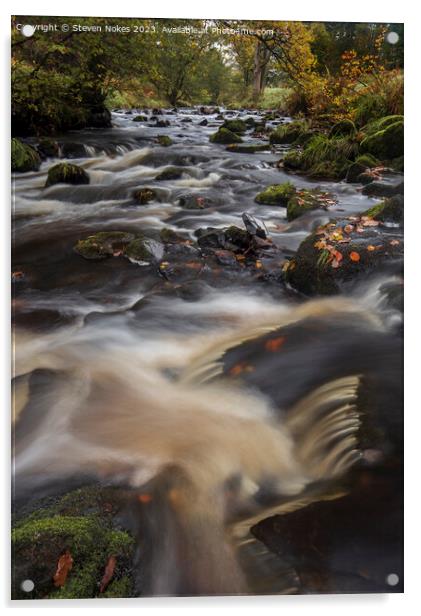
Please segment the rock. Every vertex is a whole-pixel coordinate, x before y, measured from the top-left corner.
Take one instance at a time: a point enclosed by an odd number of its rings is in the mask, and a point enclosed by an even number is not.
[[[270,151],[270,144],[255,144],[257,145],[249,144],[231,144],[226,147],[227,151],[236,153],[240,153],[251,154],[262,151]]]
[[[244,121],[248,128],[254,128],[256,124],[256,120],[252,117],[251,116],[247,118]]]
[[[351,183],[355,183],[360,181],[359,178],[362,174],[366,171],[367,167],[357,162],[353,162],[348,169],[346,177],[346,182]]]
[[[301,167],[302,156],[302,152],[298,150],[290,150],[285,156],[281,162],[284,168],[288,170],[292,170],[295,171],[300,169]]]
[[[169,136],[165,135],[158,135],[157,138],[159,145],[166,147],[171,146],[173,143],[172,139]]]
[[[96,128],[108,128],[112,126],[111,119],[111,114],[109,110],[103,106],[99,105],[89,110],[87,114],[86,122],[86,126]]]
[[[380,166],[380,161],[378,160],[373,156],[369,154],[364,154],[357,157],[355,161],[355,162],[366,167],[367,168],[374,168]]]
[[[51,139],[47,138],[40,140],[36,147],[42,158],[55,158],[59,157],[60,151],[59,146],[57,142]]]
[[[365,154],[357,157],[355,162],[350,165],[347,172],[346,179],[347,183],[360,183],[367,184],[373,182],[375,178],[375,175],[371,173],[370,169],[374,168],[380,165],[380,162],[369,154]]]
[[[156,127],[160,127],[161,128],[170,126],[170,122],[167,120],[157,120],[156,125]]]
[[[159,261],[163,255],[163,247],[161,243],[141,236],[132,240],[125,248],[123,256],[127,257],[131,261],[141,265],[147,265],[153,262]]]
[[[335,137],[346,136],[352,136],[356,134],[356,129],[355,125],[352,121],[347,119],[342,119],[344,120],[339,121],[332,126],[329,132],[329,138]]]
[[[69,159],[78,158],[86,158],[87,154],[84,144],[79,142],[65,142],[61,144],[61,156],[64,158],[71,158]]]
[[[396,195],[383,201],[364,212],[364,215],[372,218],[375,220],[381,221],[402,222],[404,213],[404,199],[402,195]]]
[[[195,231],[198,244],[201,249],[222,249],[241,252],[247,249],[250,244],[250,236],[246,231],[235,226],[231,226],[225,229],[211,228],[213,227],[204,228],[200,228]]]
[[[88,173],[81,167],[68,163],[60,163],[55,165],[49,169],[47,179],[45,186],[47,187],[59,183],[63,183],[75,185],[80,185],[89,184],[90,181]]]
[[[377,181],[373,181],[367,185],[363,187],[362,192],[364,195],[378,197],[389,197],[400,194],[403,194],[404,190],[404,183],[394,184]]]
[[[222,128],[224,128],[236,134],[244,134],[248,128],[246,122],[240,119],[235,119],[231,120],[225,120],[222,126]]]
[[[186,194],[179,197],[178,205],[186,209],[193,210],[199,210],[204,209],[213,205],[212,200],[207,197],[195,194]]]
[[[212,134],[209,138],[210,141],[214,143],[226,144],[241,143],[242,141],[241,137],[224,127],[220,127],[216,133]]]
[[[133,195],[134,198],[139,204],[144,205],[150,202],[151,201],[156,200],[157,196],[157,195],[156,191],[150,188],[145,188],[140,189],[134,192]]]
[[[308,131],[308,124],[304,121],[295,121],[290,123],[279,125],[275,130],[270,133],[269,138],[271,144],[288,144],[292,143],[298,139],[302,134]]]
[[[86,259],[94,259],[92,260],[104,259],[113,256],[121,256],[128,245],[136,238],[135,234],[126,232],[114,231],[99,232],[84,239],[78,241],[74,248],[77,253]]]
[[[371,218],[363,217],[357,219],[353,217],[352,223],[346,220],[339,222],[332,222],[321,227],[307,237],[300,245],[296,254],[285,266],[285,275],[286,281],[299,291],[307,295],[317,294],[326,295],[338,293],[345,282],[352,281],[360,275],[376,269],[385,261],[395,258],[401,258],[403,253],[403,243],[387,234],[379,234],[377,229],[373,230],[373,226],[380,224]]]
[[[134,581],[132,571],[136,540],[119,524],[119,511],[127,500],[120,489],[91,485],[67,493],[58,497],[49,497],[32,502],[26,509],[18,510],[13,524],[12,539],[14,562],[12,573],[12,599],[51,599],[107,597],[119,597],[124,598],[134,596]],[[71,567],[62,586],[55,586],[54,578],[59,560],[63,554],[69,554],[68,563]],[[100,592],[99,582],[105,567],[111,555],[115,556],[115,568],[109,584]],[[31,593],[25,592],[21,586],[24,579],[37,580]]]
[[[180,179],[182,176],[182,170],[179,169],[175,167],[167,167],[169,168],[163,170],[155,179],[158,181],[175,180]]]
[[[144,115],[136,115],[132,120],[132,121],[137,122],[144,122],[148,121],[148,117]]]
[[[277,184],[268,186],[265,190],[257,194],[255,198],[255,201],[260,204],[269,205],[278,205],[286,207],[290,198],[295,194],[296,190],[293,184],[289,182],[281,184]]]
[[[287,207],[287,220],[291,221],[310,211],[318,209],[323,209],[327,210],[328,207],[336,203],[331,194],[315,189],[310,190],[302,189],[303,190],[298,190],[293,193],[288,200]]]
[[[41,164],[41,158],[37,151],[32,147],[16,138],[13,138],[11,142],[11,168],[12,172],[20,172],[37,171]]]
[[[361,142],[360,147],[362,153],[369,153],[383,161],[395,158],[404,154],[404,125],[403,121],[397,121],[367,137]]]
[[[252,236],[258,237],[262,239],[266,239],[268,234],[266,229],[264,225],[253,216],[244,212],[242,215],[242,219],[247,232]]]
[[[208,121],[205,117],[200,123],[199,121],[199,126],[206,126],[208,125]]]
[[[185,240],[181,235],[180,235],[171,229],[167,228],[163,228],[160,232],[160,240],[165,244],[175,244],[186,241]]]
[[[185,123],[190,123],[192,122],[192,118],[187,117],[180,120],[182,121],[180,122]]]

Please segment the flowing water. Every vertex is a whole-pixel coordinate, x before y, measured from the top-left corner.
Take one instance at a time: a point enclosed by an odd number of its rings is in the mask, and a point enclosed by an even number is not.
[[[254,591],[269,592],[303,591],[295,573],[286,565],[273,582],[276,563],[264,560],[248,530],[261,519],[342,493],[338,482],[355,465],[379,459],[394,460],[400,441],[400,333],[401,315],[386,290],[401,284],[394,269],[381,271],[330,299],[305,299],[273,277],[263,281],[228,269],[203,271],[183,267],[175,279],[163,278],[155,264],[141,265],[118,256],[100,261],[85,260],[72,249],[79,239],[102,230],[131,231],[159,241],[159,230],[168,228],[193,241],[198,227],[241,226],[244,211],[262,221],[282,254],[289,256],[315,226],[328,220],[327,212],[316,212],[287,223],[284,208],[256,205],[253,197],[266,186],[292,178],[275,166],[281,152],[234,153],[208,140],[221,122],[210,114],[207,127],[198,124],[204,118],[193,108],[158,116],[171,122],[169,127],[157,128],[153,122],[133,122],[133,115],[122,110],[113,114],[113,129],[75,132],[59,139],[63,153],[90,174],[90,185],[44,187],[49,167],[58,161],[48,158],[37,172],[14,176],[14,342],[15,346],[14,465],[16,498],[24,501],[50,484],[82,476],[154,496],[148,507],[138,505],[135,514],[143,546],[138,555],[144,571],[140,584],[142,594],[225,594]],[[353,184],[311,181],[296,175],[292,179],[298,187],[320,186],[336,196],[335,217],[359,214],[375,203]],[[376,402],[361,415],[356,401],[362,383],[368,384]],[[158,190],[158,199],[146,205],[135,204],[133,192],[145,186]],[[180,196],[206,197],[211,205],[198,211],[181,207]],[[170,166],[183,171],[177,180],[157,181],[156,176]],[[168,134],[175,142],[170,148],[157,145],[156,135]],[[283,353],[270,353],[274,349],[281,339]],[[266,345],[275,335],[275,347]]]

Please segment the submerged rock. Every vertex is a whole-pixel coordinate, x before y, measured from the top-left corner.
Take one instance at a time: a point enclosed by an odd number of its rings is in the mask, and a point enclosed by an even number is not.
[[[403,221],[404,211],[404,199],[402,195],[396,195],[383,201],[364,212],[364,215],[372,218],[378,221],[387,221],[399,223]]]
[[[241,143],[242,141],[241,137],[235,133],[226,128],[222,127],[217,130],[218,131],[210,136],[209,140],[214,143],[226,144]]]
[[[134,192],[133,195],[134,198],[139,204],[144,205],[150,202],[151,201],[156,200],[157,196],[157,194],[155,190],[150,188],[145,187]]]
[[[263,151],[270,151],[270,144],[231,144],[226,147],[226,150],[230,152],[250,154]]]
[[[176,167],[169,167],[165,169],[161,172],[161,173],[157,175],[155,179],[158,181],[175,180],[180,179],[182,176],[183,171]]]
[[[296,289],[305,294],[333,294],[339,292],[342,284],[379,267],[383,263],[388,260],[402,257],[403,251],[402,241],[388,234],[379,234],[376,228],[380,223],[367,216],[351,217],[347,220],[328,223],[311,234],[301,243],[295,256],[284,267],[286,281]]]
[[[136,115],[132,120],[132,121],[137,122],[144,122],[148,121],[148,117],[144,115]]]
[[[194,210],[201,210],[214,205],[214,202],[208,197],[196,194],[188,194],[182,195],[179,199],[178,204],[185,209]]]
[[[40,168],[41,160],[39,153],[32,147],[16,138],[13,138],[11,144],[11,168],[12,172],[21,172],[36,171]]]
[[[55,165],[49,169],[45,186],[47,187],[55,184],[62,183],[77,185],[82,185],[89,184],[90,181],[88,173],[82,168],[76,165],[68,163],[60,163]]]

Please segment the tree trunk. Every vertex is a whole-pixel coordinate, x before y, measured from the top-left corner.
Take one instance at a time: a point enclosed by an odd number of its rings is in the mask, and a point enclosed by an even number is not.
[[[265,85],[266,70],[270,57],[269,51],[265,45],[261,42],[257,40],[255,51],[254,61],[253,82],[253,97],[256,101],[263,92]]]

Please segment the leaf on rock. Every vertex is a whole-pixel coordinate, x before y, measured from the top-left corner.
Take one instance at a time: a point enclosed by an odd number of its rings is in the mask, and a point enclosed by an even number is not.
[[[285,336],[280,336],[266,341],[265,345],[265,349],[271,352],[275,352],[279,350],[282,346],[286,340]]]
[[[55,573],[53,577],[54,586],[61,587],[65,584],[68,574],[72,568],[73,564],[73,559],[69,550],[66,550],[60,557],[57,564],[57,568]]]
[[[349,254],[349,258],[354,262],[359,262],[360,260],[360,254],[358,252],[354,251],[353,251]]]
[[[102,593],[106,588],[113,577],[117,561],[115,556],[110,556],[107,563],[103,577],[100,584],[99,592]]]

